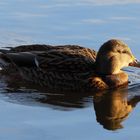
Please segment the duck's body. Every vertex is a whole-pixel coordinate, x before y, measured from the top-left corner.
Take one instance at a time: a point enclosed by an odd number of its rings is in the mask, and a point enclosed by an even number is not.
[[[16,69],[20,73],[22,77],[28,81],[30,81],[52,90],[62,90],[83,91],[102,90],[116,87],[121,86],[127,84],[128,80],[127,74],[122,71],[117,72],[116,68],[113,72],[107,69],[104,74],[102,68],[102,64],[98,65],[101,61],[99,56],[103,54],[98,54],[93,50],[86,48],[78,46],[72,45],[59,46],[41,45],[28,45],[24,46],[19,46],[6,51],[5,50],[1,50],[0,58],[0,62],[3,67],[3,70],[10,72],[11,66],[12,64],[12,69]],[[129,60],[131,62],[127,62],[128,64],[133,61]],[[133,56],[130,56],[130,60],[131,58]],[[107,62],[105,59],[105,63]],[[106,69],[105,65],[104,69]],[[119,69],[120,70],[121,65]]]

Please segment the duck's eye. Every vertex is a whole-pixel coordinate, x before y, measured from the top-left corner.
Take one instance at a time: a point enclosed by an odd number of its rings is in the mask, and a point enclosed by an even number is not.
[[[121,53],[121,51],[119,50],[116,51],[119,53]]]
[[[127,51],[123,51],[122,53],[127,53]]]

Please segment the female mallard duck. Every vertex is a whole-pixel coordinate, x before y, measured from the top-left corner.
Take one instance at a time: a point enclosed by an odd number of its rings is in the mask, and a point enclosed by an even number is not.
[[[6,72],[10,73],[16,70],[19,72],[23,79],[36,83],[48,89],[56,90],[71,91],[85,91],[102,90],[119,87],[123,85],[127,85],[128,81],[128,75],[124,72],[119,70],[131,64],[132,66],[134,61],[135,63],[135,58],[132,53],[128,46],[124,43],[122,41],[113,39],[108,41],[103,44],[97,53],[93,50],[86,48],[78,46],[72,45],[60,46],[38,45],[30,45],[20,46],[13,48],[9,50],[1,50],[0,59],[0,64],[2,68],[2,71],[6,71]]]

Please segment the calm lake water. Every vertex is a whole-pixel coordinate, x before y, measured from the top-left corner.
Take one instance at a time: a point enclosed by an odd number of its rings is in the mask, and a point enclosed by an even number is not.
[[[61,95],[57,94],[45,93],[39,90],[29,88],[24,85],[20,85],[12,83],[6,83],[3,77],[0,78],[0,140],[38,140],[42,139],[49,140],[108,140],[140,139],[140,106],[138,103],[140,100],[140,69],[132,68],[127,68],[126,70],[129,74],[131,83],[129,85],[128,89],[123,89],[111,91],[108,93],[99,93],[95,96]],[[0,0],[0,47],[12,47],[24,44],[35,44],[35,43],[56,45],[65,44],[76,44],[98,50],[98,49],[102,43],[111,38],[116,38],[124,40],[131,48],[136,57],[140,60],[139,49],[140,41],[140,16],[139,11],[140,5],[140,1],[136,0],[126,0],[121,2],[120,0],[41,0]]]

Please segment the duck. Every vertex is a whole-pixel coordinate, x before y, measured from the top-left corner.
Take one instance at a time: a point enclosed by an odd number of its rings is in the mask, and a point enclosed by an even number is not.
[[[112,89],[128,85],[128,75],[121,69],[128,66],[136,66],[137,62],[129,47],[123,41],[116,39],[111,39],[102,44],[98,51],[98,52],[89,48],[84,47],[76,45],[65,45],[55,46],[38,44],[28,45],[23,45],[6,49],[0,49],[0,61],[1,73],[7,75],[11,75],[12,73],[19,74],[23,80],[33,83],[50,90],[59,91],[76,91],[80,92],[84,91],[99,91]]]

